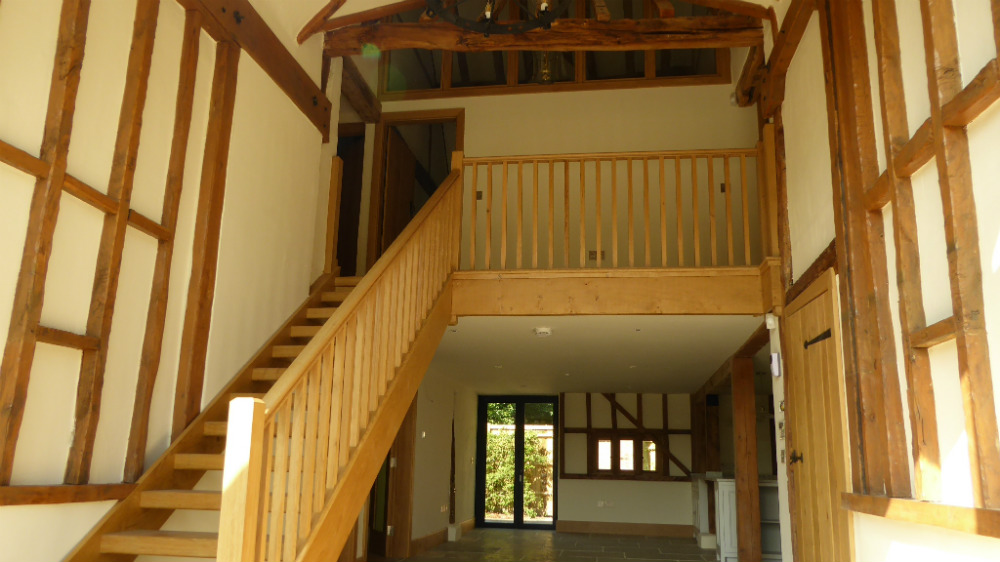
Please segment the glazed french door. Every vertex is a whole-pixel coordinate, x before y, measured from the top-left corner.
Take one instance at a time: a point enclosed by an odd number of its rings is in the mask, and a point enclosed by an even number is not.
[[[558,428],[556,424],[558,403],[555,396],[481,396],[479,401],[477,468],[476,519],[477,526],[536,528],[554,528],[556,516],[555,456]]]

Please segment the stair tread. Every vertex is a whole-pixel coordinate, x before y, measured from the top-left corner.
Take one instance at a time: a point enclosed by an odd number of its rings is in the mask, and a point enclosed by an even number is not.
[[[321,298],[323,303],[340,303],[344,301],[352,291],[353,287],[349,288],[338,288],[333,291],[327,291],[323,292]]]
[[[252,370],[251,377],[253,381],[276,381],[285,370],[285,367],[265,368],[256,368]]]
[[[101,553],[118,554],[181,556],[205,558],[215,558],[218,542],[218,534],[203,532],[147,530],[130,530],[104,534],[101,539]]]
[[[148,490],[142,492],[140,496],[140,507],[149,509],[154,508],[179,509],[216,510],[221,509],[222,492],[195,490]]]
[[[314,325],[300,325],[291,327],[291,337],[296,338],[313,338],[323,326]]]
[[[272,357],[277,358],[292,358],[296,357],[305,349],[305,345],[276,345],[272,347]]]
[[[312,308],[308,308],[306,312],[306,317],[309,319],[326,319],[332,316],[336,311],[338,307],[314,307]]]
[[[176,453],[174,456],[174,463],[175,469],[182,470],[222,470],[224,463],[224,453]]]
[[[360,276],[346,276],[344,277],[337,277],[334,281],[335,287],[353,287],[357,285],[361,281],[362,277]]]
[[[223,437],[227,435],[228,427],[228,423],[225,421],[208,421],[204,423],[203,435],[210,436]]]

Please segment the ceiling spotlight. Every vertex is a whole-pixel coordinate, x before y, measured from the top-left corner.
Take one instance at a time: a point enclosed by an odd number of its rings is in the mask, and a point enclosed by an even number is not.
[[[567,372],[565,373],[564,374],[565,377],[569,377],[570,375],[571,374]]]
[[[639,366],[635,365],[629,365],[628,369],[635,369]]]
[[[552,333],[552,327],[545,327],[541,326],[534,328],[533,333],[538,337],[549,337]]]
[[[495,364],[494,367],[496,369],[502,369],[503,365],[501,364]]]

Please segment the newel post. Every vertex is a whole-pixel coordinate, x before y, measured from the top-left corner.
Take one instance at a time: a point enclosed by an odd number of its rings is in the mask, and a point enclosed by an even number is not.
[[[261,534],[258,529],[264,522],[261,512],[261,499],[264,487],[263,466],[265,446],[264,431],[266,407],[263,401],[256,398],[242,397],[233,399],[230,404],[223,476],[223,486],[217,558],[218,562],[252,562],[256,560],[257,539]]]
[[[458,271],[460,262],[462,231],[462,219],[463,211],[462,206],[464,199],[462,195],[464,192],[464,151],[453,151],[451,160],[452,170],[459,172],[458,185],[455,189],[457,195],[452,196],[457,198],[456,210],[455,210],[452,254],[451,271]],[[474,237],[476,233],[472,233],[473,239],[473,245],[475,242]]]
[[[778,165],[776,150],[776,139],[775,126],[771,124],[766,124],[763,129],[760,155],[758,159],[758,169],[763,170],[763,181],[758,186],[758,190],[762,190],[764,206],[761,210],[762,216],[760,223],[766,229],[762,234],[762,245],[764,257],[776,257],[780,256],[779,239],[777,181]]]

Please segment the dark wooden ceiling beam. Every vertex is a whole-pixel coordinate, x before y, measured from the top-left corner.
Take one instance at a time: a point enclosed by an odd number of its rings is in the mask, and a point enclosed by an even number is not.
[[[299,39],[300,43],[315,33],[331,31],[354,25],[380,20],[384,18],[423,8],[427,5],[425,0],[403,0],[398,2],[324,21],[316,30],[305,36],[300,34]]]
[[[724,11],[739,15],[751,17],[758,19],[767,19],[769,15],[768,9],[761,5],[743,0],[686,0],[688,3]]]
[[[351,106],[366,123],[376,123],[380,120],[382,111],[380,102],[363,77],[360,71],[352,60],[346,56],[342,58],[343,64],[341,91]]]
[[[327,35],[325,50],[329,56],[360,55],[362,45],[370,44],[382,51],[414,48],[418,49],[475,52],[504,50],[511,51],[619,51],[743,47],[761,44],[764,38],[760,22],[741,16],[713,16],[708,17],[635,20],[619,20],[610,22],[576,19],[568,19],[555,21],[550,30],[534,30],[523,34],[509,35],[494,34],[489,36],[467,31],[447,23],[390,24],[345,28]]]
[[[815,0],[792,0],[784,19],[767,62],[767,69],[760,91],[760,102],[764,118],[771,118],[782,103],[784,98],[785,80],[787,71],[798,45],[802,38],[813,12],[816,8]]]
[[[217,41],[232,41],[248,54],[289,97],[323,135],[324,141],[328,140],[331,116],[331,102],[252,6],[249,0],[178,0],[185,8],[201,12],[203,16],[203,25]],[[211,31],[220,27],[223,33],[219,36],[219,31]]]
[[[670,0],[652,0],[657,13],[660,18],[669,18],[675,16],[675,8]]]
[[[331,0],[302,27],[297,37],[297,41],[300,45],[311,36],[318,32],[320,28],[327,20],[331,16],[347,1],[345,0]]]

